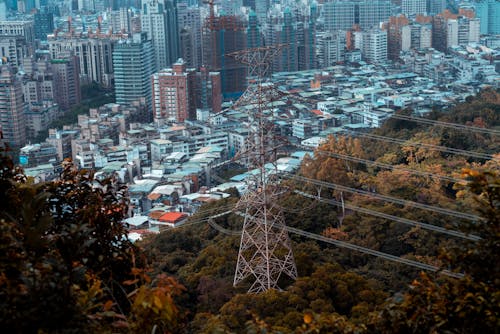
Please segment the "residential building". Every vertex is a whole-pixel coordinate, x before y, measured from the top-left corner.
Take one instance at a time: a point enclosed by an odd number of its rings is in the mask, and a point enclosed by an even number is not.
[[[186,120],[196,118],[196,106],[195,85],[196,75],[194,69],[186,69],[186,64],[181,58],[173,64],[172,68],[164,69],[157,73],[153,74],[152,78],[153,104],[153,113],[155,123],[161,125],[170,122],[182,122]]]
[[[471,19],[463,17],[459,17],[456,19],[451,19],[447,20],[446,29],[446,44],[447,48],[454,46],[462,45],[466,45],[472,43],[478,43],[480,38],[480,23],[479,19]]]
[[[443,12],[446,8],[446,0],[428,0],[428,6],[427,11],[428,15],[429,15],[433,16]]]
[[[39,11],[34,14],[34,28],[35,38],[39,40],[43,40],[43,41],[47,40],[47,35],[53,33],[54,29],[54,20],[53,13],[44,11]]]
[[[78,135],[79,131],[74,129],[62,128],[64,129],[49,129],[49,136],[45,141],[50,144],[56,148],[57,154],[57,160],[62,161],[67,158],[72,158],[72,141],[76,139]]]
[[[323,8],[323,12],[325,27],[326,31],[339,30],[346,30],[350,29],[355,25],[357,25],[363,29],[367,29],[379,27],[379,23],[387,21],[391,14],[391,2],[387,0],[366,0],[356,1],[335,0],[324,3]]]
[[[141,24],[142,32],[146,33],[148,38],[152,43],[156,68],[161,69],[168,67],[179,58],[180,54],[179,45],[179,33],[177,15],[176,0],[143,0],[142,5]]]
[[[178,17],[178,26],[180,37],[180,57],[182,57],[186,63],[188,68],[193,68],[198,69],[202,64],[202,29],[201,25],[202,23],[200,7],[196,6],[190,6],[184,2],[177,3]]]
[[[427,8],[427,0],[402,0],[401,3],[402,10],[402,14],[403,14],[408,17],[414,17],[417,15],[426,15],[428,11]]]
[[[399,59],[400,53],[402,51],[407,50],[411,47],[408,45],[411,38],[411,31],[407,28],[410,22],[406,16],[402,15],[396,17],[394,16],[390,17],[386,25],[387,34],[388,40],[387,38],[388,59],[395,60]]]
[[[22,36],[25,40],[28,45],[32,46],[35,40],[35,36],[34,23],[33,21],[0,21],[0,36]]]
[[[387,32],[382,30],[376,29],[372,29],[374,30],[364,31],[362,34],[363,41],[362,52],[363,57],[367,62],[372,63],[381,63],[387,61]]]
[[[9,63],[16,68],[22,65],[22,58],[28,56],[29,52],[28,50],[28,46],[25,39],[21,36],[17,35],[9,35],[4,36],[0,35],[0,59],[5,59]]]
[[[345,61],[346,41],[346,32],[341,30],[333,32],[327,32],[319,34],[317,38],[317,60],[319,68],[329,67],[337,63]]]
[[[59,106],[56,104],[46,103],[48,104],[32,104],[29,108],[25,113],[26,127],[26,133],[27,139],[32,140],[36,138],[41,132],[47,130],[49,126],[60,114]]]
[[[52,58],[56,59],[67,53],[68,50],[73,51],[78,58],[79,63],[80,79],[83,83],[88,83],[96,82],[106,87],[112,87],[114,69],[113,66],[113,51],[117,41],[106,36],[90,36],[86,35],[78,36],[58,34],[59,35],[48,35],[49,50]]]
[[[131,20],[132,20],[131,12],[128,7],[122,7],[116,10],[109,12],[110,25],[113,32],[132,33],[132,24]]]
[[[432,26],[428,24],[423,24],[413,23],[411,26],[411,47],[417,49],[430,48],[432,45]]]
[[[19,154],[19,163],[24,167],[34,167],[40,165],[57,162],[57,151],[55,147],[47,143],[43,143],[39,144],[28,145],[21,148]]]
[[[196,74],[196,104],[197,108],[203,109],[207,110],[208,109],[214,113],[218,113],[222,110],[221,106],[222,106],[221,78],[220,72],[213,72],[209,71],[206,67],[201,67],[199,71]]]
[[[487,34],[500,34],[500,1],[496,0],[476,0],[473,4],[475,8],[476,17],[480,19],[480,32],[482,35]]]
[[[54,99],[58,103],[61,110],[67,111],[72,107],[80,103],[81,101],[81,96],[79,74],[79,68],[78,57],[71,53],[69,55],[63,58],[55,59],[51,60],[51,66],[53,74],[55,89]]]
[[[7,65],[0,65],[0,128],[3,134],[4,143],[8,144],[11,149],[18,149],[24,146],[26,142],[26,133],[25,114],[27,107],[23,99],[23,94],[22,83],[15,77],[14,70],[10,65],[6,64]]]

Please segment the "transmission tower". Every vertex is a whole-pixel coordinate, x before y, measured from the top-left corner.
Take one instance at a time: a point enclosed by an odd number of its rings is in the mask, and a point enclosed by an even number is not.
[[[283,192],[278,185],[274,163],[276,159],[276,153],[280,145],[280,141],[274,133],[274,126],[272,120],[272,114],[275,107],[275,102],[282,100],[285,94],[276,89],[270,82],[265,82],[264,77],[268,72],[271,60],[287,45],[275,45],[277,46],[255,48],[233,53],[232,57],[249,66],[249,72],[252,79],[247,89],[233,107],[237,108],[245,106],[248,110],[249,132],[245,147],[236,157],[245,159],[249,167],[258,170],[250,184],[249,190],[240,200],[236,206],[236,210],[245,212],[237,263],[234,279],[234,286],[243,281],[252,281],[249,292],[257,293],[273,289],[279,289],[278,283],[284,275],[296,280],[297,272],[290,241],[286,227],[282,208],[277,204],[279,197]]]

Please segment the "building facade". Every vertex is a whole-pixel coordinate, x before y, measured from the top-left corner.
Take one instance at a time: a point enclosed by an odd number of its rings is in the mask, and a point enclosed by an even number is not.
[[[56,94],[54,94],[54,98],[62,110],[66,111],[70,109],[81,102],[81,96],[79,74],[79,70],[78,57],[71,53],[69,55],[63,58],[55,59],[51,60],[51,66],[53,75]]]
[[[391,14],[391,2],[386,0],[368,0],[354,1],[332,0],[334,1],[326,2],[323,6],[323,15],[326,30],[347,30],[356,25],[363,29],[368,29],[378,27],[380,23],[387,21]]]
[[[176,1],[166,0],[143,0],[142,5],[141,22],[142,32],[146,32],[148,37],[152,42],[154,52],[156,68],[161,69],[168,67],[177,60],[180,54],[179,47],[179,37]]]
[[[153,99],[153,105],[154,123],[161,125],[170,122],[182,122],[186,120],[191,120],[196,118],[195,82],[196,78],[195,71],[191,69],[186,69],[186,64],[181,58],[173,64],[172,68],[164,69],[159,72],[152,75]]]
[[[19,149],[25,145],[26,141],[26,133],[25,114],[27,107],[23,99],[23,91],[21,82],[17,79],[11,66],[7,65],[0,65],[0,129],[3,134],[4,143],[8,144],[11,149]]]
[[[113,68],[113,60],[112,56],[116,41],[106,37],[83,37],[60,35],[50,35],[48,38],[49,50],[52,58],[56,59],[67,53],[68,50],[74,51],[76,56],[78,57],[80,73],[80,80],[84,83],[89,83],[96,82],[106,87],[112,87],[114,69]]]
[[[113,60],[115,83],[115,89],[116,103],[121,104],[129,104],[141,98],[146,98],[146,103],[150,112],[152,109],[152,98],[150,77],[156,70],[153,48],[152,43],[147,37],[146,33],[133,34],[132,38],[117,44],[113,53]]]
[[[376,29],[371,30],[362,32],[362,53],[363,57],[367,62],[372,63],[382,63],[387,61],[387,32],[382,30]]]

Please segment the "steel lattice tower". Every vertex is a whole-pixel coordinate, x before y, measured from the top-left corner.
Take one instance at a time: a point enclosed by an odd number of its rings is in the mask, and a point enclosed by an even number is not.
[[[274,134],[272,118],[274,103],[284,98],[285,94],[276,89],[271,82],[264,82],[264,78],[268,73],[272,58],[283,49],[285,45],[255,48],[233,53],[232,57],[248,65],[251,82],[246,91],[233,107],[237,108],[243,106],[249,108],[249,133],[245,148],[237,157],[245,159],[250,168],[255,168],[260,171],[255,176],[247,194],[242,197],[236,206],[236,210],[245,212],[244,221],[234,280],[234,286],[245,280],[253,280],[249,292],[259,293],[271,289],[279,289],[278,283],[281,277],[285,275],[292,279],[296,279],[297,272],[290,241],[286,228],[282,209],[278,204],[278,198],[282,192],[275,181],[276,170],[274,163],[276,159],[276,153],[280,145],[280,141]]]

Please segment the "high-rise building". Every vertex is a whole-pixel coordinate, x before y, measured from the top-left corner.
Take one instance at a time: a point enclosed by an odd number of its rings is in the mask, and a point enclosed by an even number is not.
[[[5,59],[16,68],[21,66],[23,57],[27,56],[29,53],[27,44],[24,38],[21,36],[12,35],[8,36],[0,36],[0,60]]]
[[[439,51],[445,52],[447,48],[447,25],[446,23],[447,19],[442,15],[436,15],[432,17],[432,47]]]
[[[323,13],[325,24],[325,29],[328,31],[342,30],[346,30],[351,29],[355,22],[355,4],[350,1],[339,1],[337,0],[328,2],[323,5]],[[359,11],[358,16],[359,18]]]
[[[219,72],[211,72],[205,67],[201,67],[199,71],[196,74],[197,77],[196,82],[196,88],[197,90],[196,95],[197,99],[196,100],[197,108],[204,109],[211,109],[212,112],[217,113],[221,111],[222,100],[221,85],[221,77]]]
[[[11,149],[19,149],[25,145],[26,141],[26,135],[25,112],[28,108],[23,99],[23,91],[21,82],[16,77],[13,70],[10,65],[6,64],[4,65],[0,65],[0,129],[3,134],[3,139],[4,143],[8,144]]]
[[[113,61],[115,81],[115,91],[116,103],[127,105],[140,98],[146,98],[149,112],[152,110],[151,75],[156,72],[152,43],[147,37],[147,33],[138,33],[133,35],[131,39],[119,42],[116,46],[113,55]]]
[[[427,0],[402,0],[401,4],[402,8],[402,14],[406,15],[408,17],[413,17],[417,15],[426,15],[428,11],[427,8]]]
[[[186,69],[186,64],[181,58],[170,68],[164,69],[157,73],[155,73],[151,76],[153,92],[153,108],[154,122],[159,125],[171,122],[182,122],[186,120],[196,118],[196,104],[195,85],[196,75],[194,69]]]
[[[4,1],[0,2],[0,21],[3,21],[7,19],[7,5]],[[0,147],[1,149],[1,144]]]
[[[430,48],[432,45],[432,26],[428,24],[422,24],[414,23],[410,26],[411,28],[411,48],[418,49]]]
[[[262,40],[262,36],[259,25],[257,15],[253,10],[251,10],[248,17],[248,26],[246,31],[247,37],[247,47],[249,48],[253,48],[262,46],[263,42]]]
[[[233,99],[237,98],[242,94],[246,87],[246,66],[240,62],[226,55],[246,49],[245,25],[241,18],[237,16],[231,16],[221,15],[219,16],[209,16],[206,20],[203,29],[203,64],[208,67],[211,72],[220,72],[221,78],[221,88],[224,99]]]
[[[148,38],[152,41],[154,52],[156,67],[160,69],[168,67],[180,57],[179,44],[179,37],[176,0],[143,0],[142,5],[142,11],[141,20],[142,32],[147,33]]]
[[[47,35],[50,34],[54,31],[54,24],[53,13],[45,12],[37,12],[34,16],[34,28],[35,38],[41,40],[47,40]]]
[[[443,12],[446,8],[446,0],[428,0],[427,10],[428,14],[429,15],[433,16]]]
[[[132,32],[131,19],[131,13],[128,7],[122,7],[117,10],[109,12],[110,25],[113,32],[117,32],[130,33]]]
[[[0,35],[9,36],[22,36],[25,40],[28,45],[33,45],[35,38],[34,21],[0,21]]]
[[[480,20],[480,34],[500,34],[500,0],[478,0],[472,4],[474,4],[476,15]]]
[[[454,46],[462,45],[466,45],[470,43],[478,43],[480,35],[480,23],[479,19],[471,19],[463,17],[459,17],[456,19],[448,19],[446,25],[446,47],[448,48]]]
[[[286,44],[287,46],[275,58],[272,64],[272,72],[305,70],[315,68],[316,64],[315,53],[315,25],[308,13],[303,13],[295,9],[292,11],[288,6],[282,11],[280,6],[274,6],[270,12],[264,29],[266,44],[270,46],[278,44]]]
[[[220,10],[227,14],[228,15],[241,15],[242,13],[243,1],[241,0],[221,0],[220,3]]]
[[[362,34],[362,55],[365,60],[370,63],[381,63],[387,61],[387,32],[382,30],[376,29],[365,31]]]
[[[388,0],[364,0],[358,1],[346,0],[332,0],[334,1],[326,2],[323,6],[323,13],[326,30],[346,30],[351,29],[354,25],[358,25],[363,29],[377,28],[381,22],[386,22],[391,13],[391,2]]]
[[[307,13],[298,13],[297,28],[297,46],[298,68],[300,70],[307,70],[316,68],[317,64],[316,55],[316,19],[312,8],[311,7]]]
[[[355,24],[364,29],[379,28],[381,23],[386,21],[391,14],[392,4],[390,0],[365,0],[355,3],[354,7],[355,13]],[[359,9],[359,18],[356,14]]]
[[[200,9],[199,7],[189,6],[185,3],[180,3],[177,5],[178,11],[178,26],[180,33],[181,46],[180,48],[181,56],[189,67],[199,68],[202,63],[202,52],[201,48],[202,44],[202,29],[201,25],[202,23]]]
[[[54,100],[58,103],[61,110],[68,110],[81,102],[81,98],[78,62],[78,57],[71,52],[69,52],[67,56],[63,58],[51,60],[51,66],[53,74],[55,86],[55,93]]]
[[[259,24],[262,25],[266,22],[267,14],[269,9],[270,1],[271,0],[255,0],[255,10]]]
[[[328,67],[334,65],[339,62],[343,62],[345,60],[346,40],[346,32],[340,30],[333,32],[327,32],[319,35],[317,43],[318,44],[317,51],[318,66],[321,68]]]
[[[113,68],[113,60],[112,56],[116,41],[104,36],[98,36],[94,37],[82,36],[81,37],[68,35],[50,35],[48,38],[49,50],[52,58],[56,59],[66,54],[68,50],[74,51],[76,56],[78,56],[81,81],[87,83],[96,82],[106,87],[110,87],[112,83],[114,69]]]
[[[289,46],[284,48],[280,55],[277,56],[279,60],[276,65],[280,66],[279,67],[278,71],[298,71],[297,46],[297,31],[292,14],[291,10],[287,7],[283,13],[282,23],[278,27],[279,43],[286,44]]]
[[[195,67],[194,65],[196,57],[195,54],[195,50],[196,46],[193,40],[194,38],[192,30],[188,26],[180,29],[180,52],[183,60],[184,60],[188,67],[192,68]]]
[[[405,15],[401,15],[396,17],[390,17],[388,23],[386,24],[388,40],[387,46],[388,52],[388,59],[395,60],[399,59],[400,51],[409,49],[408,43],[409,37],[408,35],[410,31],[404,28],[409,25],[409,21]]]

